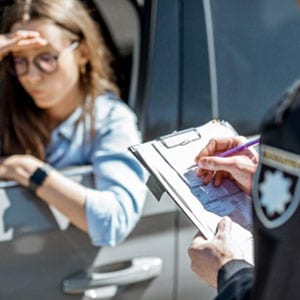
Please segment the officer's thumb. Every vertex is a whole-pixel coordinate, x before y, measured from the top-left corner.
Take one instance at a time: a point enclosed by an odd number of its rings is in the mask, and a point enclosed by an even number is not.
[[[216,229],[215,238],[221,239],[225,240],[231,237],[232,226],[232,222],[230,218],[226,216],[222,218],[218,224]]]

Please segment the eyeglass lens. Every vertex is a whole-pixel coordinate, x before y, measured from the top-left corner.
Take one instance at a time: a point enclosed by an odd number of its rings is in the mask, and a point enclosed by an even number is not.
[[[48,53],[44,53],[39,55],[34,58],[33,62],[36,67],[40,70],[46,73],[51,73],[55,71],[57,67],[57,62],[56,57]],[[14,70],[17,75],[21,75],[25,74],[28,70],[29,63],[27,58],[13,57]]]

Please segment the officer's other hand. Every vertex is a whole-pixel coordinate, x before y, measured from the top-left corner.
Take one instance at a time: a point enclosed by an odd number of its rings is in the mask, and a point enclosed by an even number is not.
[[[195,236],[188,250],[188,253],[191,260],[191,267],[194,272],[205,282],[213,287],[217,287],[217,277],[219,269],[225,264],[230,261],[234,259],[244,259],[243,255],[237,244],[235,244],[232,238],[232,223],[230,217],[223,217],[219,223],[217,228],[216,233],[212,240],[207,240],[199,233]]]

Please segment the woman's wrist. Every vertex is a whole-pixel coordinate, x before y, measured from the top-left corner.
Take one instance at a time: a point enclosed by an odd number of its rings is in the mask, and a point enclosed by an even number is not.
[[[53,169],[51,166],[45,163],[41,166],[36,168],[36,170],[30,175],[29,179],[29,183],[28,188],[34,192],[41,186],[42,186],[49,174]]]

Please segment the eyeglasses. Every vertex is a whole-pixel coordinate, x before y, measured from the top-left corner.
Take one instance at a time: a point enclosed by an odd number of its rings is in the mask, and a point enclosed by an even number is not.
[[[58,54],[54,55],[50,53],[42,53],[34,57],[32,61],[35,66],[41,71],[47,74],[52,74],[57,70],[58,64],[58,60],[62,55],[68,51],[72,51],[78,47],[80,43],[76,41],[64,49]],[[10,73],[17,76],[22,76],[28,73],[29,67],[29,61],[27,58],[11,56],[10,61],[7,66]]]

